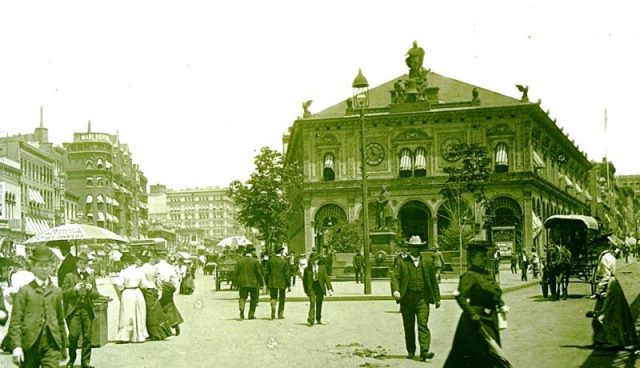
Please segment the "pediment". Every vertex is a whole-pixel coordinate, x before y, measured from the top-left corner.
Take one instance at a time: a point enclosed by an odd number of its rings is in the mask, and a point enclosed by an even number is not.
[[[394,142],[403,141],[418,141],[431,140],[432,136],[428,133],[422,130],[418,129],[407,129],[396,135],[393,139]]]

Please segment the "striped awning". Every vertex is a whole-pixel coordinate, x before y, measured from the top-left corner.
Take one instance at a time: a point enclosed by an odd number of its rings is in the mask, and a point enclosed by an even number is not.
[[[591,201],[592,200],[592,196],[588,193],[590,192],[584,192],[585,197],[587,201]]]
[[[534,149],[532,157],[533,159],[533,165],[534,169],[538,169],[545,168],[546,166],[544,161],[536,151]]]
[[[532,222],[533,238],[536,238],[541,232],[543,228],[543,224],[539,217],[534,213],[536,212],[532,212]]]
[[[33,202],[37,204],[44,205],[45,205],[45,202],[40,192],[37,190],[29,188],[28,191],[28,198],[29,202]]]
[[[112,205],[112,200],[108,195],[106,196],[105,197],[105,203],[109,205]]]
[[[567,175],[563,175],[562,177],[566,187],[573,187],[573,183],[572,182],[568,177]]]
[[[112,216],[112,222],[115,223],[119,223],[119,218],[116,216]]]
[[[105,221],[105,216],[103,212],[98,212],[97,215],[98,219],[96,220],[103,222]]]
[[[120,186],[114,181],[112,181],[112,187],[116,190],[120,190]]]
[[[102,195],[100,194],[98,194],[96,198],[96,202],[99,203],[104,203],[104,199]]]
[[[575,188],[577,194],[578,194],[583,192],[581,188],[577,182],[575,185]]]
[[[115,199],[112,199],[112,205],[115,206],[119,206],[119,202]]]
[[[327,153],[324,157],[324,168],[327,169],[334,169],[334,155],[331,153]]]
[[[421,147],[420,147],[416,149],[415,158],[415,169],[418,170],[426,170],[426,166],[425,149]]]
[[[400,157],[400,171],[411,171],[412,167],[412,162],[410,150],[405,148],[401,150]]]
[[[496,147],[495,160],[495,165],[498,166],[508,166],[508,158],[507,145],[503,143],[499,143]]]
[[[25,233],[29,235],[34,235],[38,234],[38,232],[35,226],[33,219],[27,216],[25,216]]]
[[[92,204],[93,202],[93,197],[90,193],[89,195],[87,195],[85,203],[88,204]]]

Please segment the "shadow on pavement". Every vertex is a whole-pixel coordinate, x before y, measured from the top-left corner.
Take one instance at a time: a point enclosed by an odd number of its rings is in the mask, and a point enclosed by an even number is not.
[[[631,368],[636,367],[636,361],[640,359],[640,356],[635,355],[633,351],[624,350],[622,351],[600,350],[594,350],[580,368],[598,368],[602,367],[627,368]],[[640,293],[631,304],[630,306],[633,317],[635,321],[636,330],[638,330],[638,326],[640,322]]]

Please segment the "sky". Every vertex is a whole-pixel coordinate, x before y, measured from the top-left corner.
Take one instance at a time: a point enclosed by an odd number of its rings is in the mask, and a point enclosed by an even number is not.
[[[187,1],[27,1],[0,2],[0,136],[32,132],[39,124],[41,105],[50,140],[56,144],[72,141],[74,132],[85,132],[90,119],[93,132],[118,133],[121,141],[129,144],[133,158],[152,184],[164,184],[171,188],[227,186],[232,179],[246,180],[254,169],[253,159],[263,145],[282,150],[282,136],[302,112],[301,102],[312,99],[311,113],[320,111],[352,95],[351,84],[360,66],[372,87],[408,72],[403,58],[415,39],[426,52],[424,66],[439,74],[518,98],[517,84],[529,85],[529,100],[542,100],[542,107],[593,161],[606,156],[614,163],[618,174],[640,174],[639,114],[635,112],[640,84],[640,27],[636,26],[638,10],[633,1],[339,1],[335,0],[313,1]],[[607,134],[603,128],[607,109]]]

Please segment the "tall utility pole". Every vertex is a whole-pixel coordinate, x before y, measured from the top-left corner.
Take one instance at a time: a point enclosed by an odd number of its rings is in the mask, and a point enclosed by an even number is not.
[[[366,148],[365,125],[365,112],[369,105],[369,99],[368,82],[360,69],[352,84],[353,90],[353,108],[358,110],[360,119],[361,143],[361,160],[362,182],[362,207],[363,231],[363,248],[365,269],[364,272],[364,294],[371,294],[371,259],[370,255],[371,251],[370,246],[369,232],[368,191],[366,167]]]

